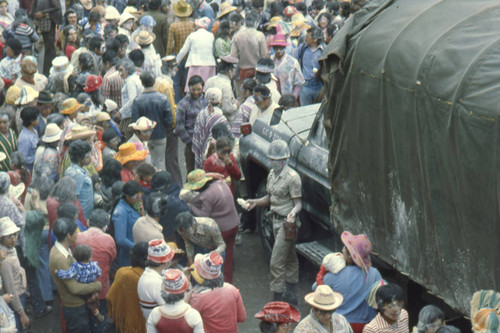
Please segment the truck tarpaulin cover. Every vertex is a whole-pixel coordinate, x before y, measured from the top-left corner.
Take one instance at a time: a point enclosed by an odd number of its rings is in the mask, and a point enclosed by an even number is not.
[[[417,0],[373,1],[349,19],[326,49],[322,59],[326,98],[325,126],[327,130],[330,150],[329,169],[332,188],[332,217],[343,229],[368,234],[379,257],[444,299],[450,305],[464,314],[469,313],[469,301],[477,289],[500,289],[500,15],[500,2],[476,0]]]

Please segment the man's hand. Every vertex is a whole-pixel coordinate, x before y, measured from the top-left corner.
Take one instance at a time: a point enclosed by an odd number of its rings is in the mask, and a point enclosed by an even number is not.
[[[30,321],[27,315],[23,312],[19,317],[20,317],[21,324],[23,329],[25,329],[29,327],[30,325]]]
[[[292,223],[296,221],[295,220],[296,214],[294,212],[290,212],[287,217],[286,222]]]
[[[247,207],[247,211],[251,211],[253,209],[257,206],[257,200],[255,199],[248,199],[247,202],[248,206]]]
[[[229,156],[230,155],[224,155],[224,156],[223,160],[226,166],[231,167],[233,166],[233,164]]]
[[[2,297],[7,304],[10,304],[12,300],[13,296],[12,294],[4,294]]]

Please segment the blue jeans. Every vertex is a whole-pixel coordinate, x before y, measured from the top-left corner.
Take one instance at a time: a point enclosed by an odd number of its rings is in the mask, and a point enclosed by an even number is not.
[[[48,230],[44,230],[41,235],[40,258],[40,263],[36,270],[36,274],[39,284],[42,297],[45,302],[53,300],[52,285],[52,281],[50,276],[49,267],[49,253],[50,251],[48,241]]]
[[[22,328],[22,323],[21,325],[19,314],[15,312],[13,308],[11,306],[11,308],[14,312],[15,313],[16,327],[19,333],[24,331]],[[19,299],[24,309],[26,309],[26,295],[25,293],[21,295],[19,295]]]
[[[102,333],[106,332],[106,319],[100,324],[96,319],[87,309],[86,305],[82,305],[77,307],[71,308],[63,306],[62,309],[66,327],[66,333],[90,333],[88,332],[97,333]],[[104,315],[106,313],[100,313]]]
[[[300,102],[301,106],[305,106],[308,105],[313,104],[322,88],[323,85],[320,80],[316,79],[314,79],[306,81],[306,83],[302,88],[300,94]]]

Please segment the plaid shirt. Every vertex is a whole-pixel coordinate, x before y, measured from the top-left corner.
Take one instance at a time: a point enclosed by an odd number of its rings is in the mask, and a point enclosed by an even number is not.
[[[191,144],[195,125],[197,116],[208,104],[208,103],[204,95],[202,95],[194,101],[189,93],[178,103],[176,113],[176,132],[177,134],[185,144]]]
[[[189,34],[194,31],[194,23],[188,19],[182,19],[177,21],[170,25],[168,36],[168,40],[166,52],[167,55],[178,54],[184,43]]]
[[[110,99],[117,103],[119,109],[121,108],[122,96],[121,90],[125,83],[125,82],[119,74],[114,65],[106,73],[103,78],[102,87],[101,89],[102,93],[103,100]]]
[[[92,261],[88,263],[84,263],[74,262],[68,270],[57,270],[57,276],[61,279],[70,279],[75,278],[78,282],[83,283],[90,283],[92,282],[101,275],[101,269],[96,261]]]

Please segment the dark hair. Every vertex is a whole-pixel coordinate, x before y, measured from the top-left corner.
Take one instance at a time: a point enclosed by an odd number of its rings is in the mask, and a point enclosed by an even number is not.
[[[57,211],[57,216],[60,218],[66,218],[71,220],[75,220],[75,216],[78,216],[79,212],[79,211],[76,205],[72,203],[68,202],[67,203],[63,203],[58,206]]]
[[[243,18],[241,14],[239,14],[236,10],[229,15],[229,21],[231,22],[235,22],[233,23],[238,24],[243,21]]]
[[[22,49],[22,45],[20,41],[14,38],[12,38],[7,40],[6,45],[7,46],[13,50],[15,57],[19,56],[19,54],[21,54]]]
[[[71,14],[77,14],[76,11],[75,11],[72,9],[67,9],[65,13],[64,14],[64,18],[66,21],[67,24],[67,17]]]
[[[219,10],[219,6],[216,2],[212,1],[209,5],[210,5],[214,13],[217,13]]]
[[[121,181],[121,173],[122,167],[121,163],[116,160],[112,158],[104,160],[103,166],[99,174],[99,175],[104,186],[109,187],[113,186],[116,181]]]
[[[269,88],[264,85],[258,85],[254,88],[253,92],[255,93],[259,93],[263,96],[265,97],[269,97],[271,93],[270,92]]]
[[[326,28],[326,32],[328,36],[332,36],[332,38],[339,29],[339,27],[335,24],[329,24]]]
[[[56,238],[59,242],[61,242],[65,240],[66,236],[71,235],[73,235],[77,229],[77,225],[75,221],[65,218],[58,218],[55,222],[53,227],[53,231]]]
[[[232,143],[230,139],[226,136],[221,136],[223,137],[219,137],[216,142],[216,149],[218,150],[222,149],[226,147],[231,147],[232,145]]]
[[[129,59],[133,62],[136,67],[142,67],[144,63],[145,59],[145,57],[143,51],[139,49],[135,49],[129,53]]]
[[[92,51],[93,51],[97,48],[98,49],[100,49],[103,42],[103,41],[104,40],[99,37],[93,37],[89,40],[88,45],[88,49]]]
[[[117,52],[111,49],[109,49],[107,48],[105,53],[103,54],[102,59],[103,64],[109,63],[111,66],[115,66],[118,62],[119,58],[117,56]],[[113,40],[116,42],[116,39]]]
[[[51,123],[54,123],[60,126],[64,123],[65,120],[64,115],[57,113],[51,113],[47,118],[47,125]]]
[[[213,289],[220,288],[223,286],[224,282],[224,277],[222,271],[219,276],[217,278],[213,279],[204,279],[203,283],[201,284],[202,286],[213,290]]]
[[[10,158],[10,162],[14,167],[14,169],[19,168],[21,176],[21,181],[25,184],[29,182],[30,174],[29,170],[24,167],[25,163],[25,157],[22,153],[18,151],[15,151],[11,153]]]
[[[281,3],[277,1],[273,2],[269,5],[268,10],[270,14],[271,17],[280,16],[282,16],[284,11],[284,9]]]
[[[451,325],[447,325],[438,329],[436,333],[459,333],[462,331],[456,327]]]
[[[264,5],[264,0],[251,0],[252,6],[254,8],[262,8]],[[257,11],[256,12],[257,14]]]
[[[261,332],[262,333],[273,333],[277,332],[279,328],[279,324],[274,322],[262,321],[259,324],[259,328]]]
[[[104,131],[102,137],[103,142],[105,142],[105,143],[109,142],[116,137],[118,137],[118,135],[114,129],[110,127]]]
[[[195,223],[193,215],[189,212],[182,212],[177,215],[175,219],[176,229],[178,230],[183,229],[185,230],[189,228]]]
[[[155,167],[153,165],[146,162],[142,162],[142,163],[138,165],[135,171],[135,172],[140,179],[144,178],[144,177],[149,175],[153,176],[156,171]]]
[[[74,247],[72,254],[74,258],[77,262],[90,261],[92,257],[92,250],[90,246],[83,244],[79,244]]]
[[[40,198],[42,200],[46,200],[51,193],[53,188],[54,188],[54,181],[48,176],[44,174],[43,174],[38,177],[34,178],[33,182],[31,183],[31,187],[35,189],[39,192]]]
[[[64,27],[63,31],[62,31],[65,38],[65,43],[63,46],[63,50],[64,50],[67,44],[70,43],[69,38],[68,40],[69,33],[72,29],[73,30],[77,33],[78,32],[77,28],[73,25],[66,25],[68,26]],[[79,46],[79,42],[78,37],[75,42],[72,42],[73,45],[78,48]]]
[[[127,44],[129,43],[129,39],[126,35],[122,34],[119,34],[115,36],[115,39],[119,41],[120,43],[120,45]]]
[[[256,81],[252,78],[247,78],[242,81],[243,90],[248,90],[251,92],[253,92],[255,87],[257,86],[257,85]]]
[[[248,12],[245,17],[245,25],[248,27],[254,27],[257,22],[258,22],[260,18],[258,12],[254,10],[252,10]],[[254,6],[255,8],[255,5]]]
[[[307,4],[306,6],[305,2],[300,2],[295,5],[295,6],[297,10],[301,12],[304,16],[307,14]]]
[[[97,10],[95,11],[90,11],[89,15],[88,16],[88,22],[99,22],[101,19],[101,14]]]
[[[161,292],[161,296],[164,300],[166,304],[174,304],[178,302],[184,298],[184,292],[180,294],[171,294],[162,290]]]
[[[197,75],[192,75],[188,82],[188,86],[191,87],[196,85],[200,83],[201,83],[202,87],[204,86],[204,82],[201,76]]]
[[[30,126],[32,122],[36,121],[39,117],[40,111],[38,107],[30,106],[32,107],[27,107],[22,110],[20,114],[23,124],[24,128]]]
[[[151,187],[153,191],[164,191],[168,189],[168,188],[171,184],[171,176],[169,172],[167,171],[159,171],[154,174],[151,183]]]
[[[389,284],[379,288],[376,293],[376,301],[379,311],[382,311],[385,305],[394,301],[404,301],[404,293],[402,289],[399,285],[395,284]]]
[[[60,204],[67,202],[74,201],[78,199],[76,192],[76,182],[72,177],[66,176],[59,179],[54,188],[52,195],[54,197],[58,200]]]
[[[118,32],[118,28],[115,24],[111,23],[108,23],[104,28],[104,35],[105,37],[109,37],[110,33],[113,31],[114,31]],[[114,40],[114,38],[111,39]]]
[[[220,38],[228,38],[230,34],[230,24],[228,20],[225,20],[220,22],[218,31],[217,31],[215,39]]]
[[[221,60],[217,65],[217,72],[220,73],[225,74],[230,70],[234,68],[234,64],[226,62]]]
[[[313,0],[310,7],[312,9],[321,10],[324,6],[323,0]]]
[[[149,195],[146,200],[144,207],[148,215],[152,217],[160,217],[163,213],[165,210],[167,202],[167,196],[164,194],[160,192],[156,192]]]
[[[110,221],[110,217],[108,213],[104,210],[102,209],[96,209],[91,212],[91,213],[88,219],[89,228],[90,227],[95,227],[103,229],[104,227],[108,226]]]
[[[119,41],[115,38],[108,38],[105,43],[106,47],[106,51],[105,54],[109,51],[115,52],[114,53],[116,57],[116,55],[121,45]]]
[[[318,23],[318,27],[319,26],[319,22],[321,19],[321,18],[325,17],[328,21],[328,25],[330,25],[331,24],[333,20],[333,16],[330,13],[324,12],[320,14],[319,15],[317,19]]]
[[[90,54],[86,52],[85,53],[81,53],[78,58],[79,63],[81,71],[81,72],[85,71],[89,71],[93,69],[94,64],[94,60],[91,54]]]
[[[130,259],[131,265],[132,267],[136,267],[145,268],[146,266],[146,261],[148,256],[148,252],[149,246],[148,242],[137,242],[132,248],[130,254]]]
[[[149,4],[149,8],[152,10],[156,10],[160,7],[161,3],[161,0],[150,0]]]
[[[222,123],[221,123],[214,125],[213,128],[212,127],[211,132],[213,139],[217,140],[219,138],[224,136],[227,137],[232,140],[234,138],[233,137],[226,124]]]
[[[69,146],[68,152],[71,162],[76,164],[77,163],[84,159],[86,154],[90,152],[92,149],[91,145],[86,141],[82,140],[76,140],[72,142],[71,142]]]
[[[123,195],[128,196],[133,196],[136,194],[141,192],[142,191],[142,187],[141,186],[138,182],[134,180],[131,180],[124,184],[122,191]]]
[[[143,71],[140,75],[140,79],[142,84],[144,87],[145,88],[149,88],[154,86],[155,80],[154,74],[148,71]]]
[[[297,105],[295,97],[293,94],[283,94],[280,99],[278,104],[283,107],[294,107]]]
[[[337,15],[339,11],[340,7],[338,1],[328,1],[326,5],[327,10],[333,15]]]

